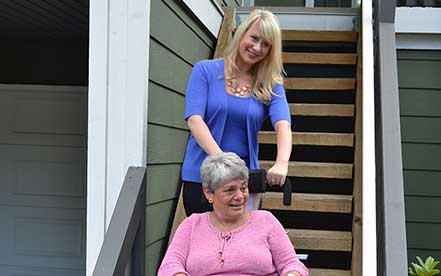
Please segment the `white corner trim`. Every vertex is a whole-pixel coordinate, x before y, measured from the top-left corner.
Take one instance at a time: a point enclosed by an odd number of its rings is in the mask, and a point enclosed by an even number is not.
[[[212,1],[204,0],[206,1],[194,0],[182,0],[193,13],[207,28],[216,38],[219,32],[223,16],[223,12],[215,2],[216,1]]]
[[[89,85],[89,109],[88,132],[87,215],[86,276],[91,276],[97,259],[126,173],[129,166],[145,166],[147,150],[147,116],[149,45],[150,0],[130,0],[126,1],[112,0],[105,1],[91,1],[90,6]]]
[[[441,34],[441,8],[424,8],[396,7],[396,14],[395,27],[396,33],[418,33],[437,34]]]

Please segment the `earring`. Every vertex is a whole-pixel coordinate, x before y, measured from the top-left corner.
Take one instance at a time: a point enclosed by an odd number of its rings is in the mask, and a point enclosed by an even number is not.
[[[209,204],[212,204],[213,203],[213,199],[211,198],[208,199]]]

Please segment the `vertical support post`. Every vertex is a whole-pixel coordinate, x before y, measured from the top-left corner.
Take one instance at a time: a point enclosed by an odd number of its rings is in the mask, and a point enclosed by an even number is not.
[[[87,199],[87,214],[86,275],[91,276],[118,198],[127,169],[130,165],[145,166],[147,151],[147,116],[150,12],[150,0],[105,0],[103,1],[90,1],[89,90],[88,148]]]

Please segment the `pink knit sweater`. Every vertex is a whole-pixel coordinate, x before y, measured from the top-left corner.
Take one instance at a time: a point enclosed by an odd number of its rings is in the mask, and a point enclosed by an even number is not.
[[[289,271],[297,271],[303,276],[308,276],[308,270],[298,259],[289,238],[281,224],[269,211],[253,211],[246,224],[228,233],[222,233],[213,227],[209,219],[209,213],[195,214],[184,220],[177,230],[159,269],[158,276],[172,276],[178,273],[184,273],[190,276],[226,275],[243,276],[259,275],[272,276],[282,275]]]

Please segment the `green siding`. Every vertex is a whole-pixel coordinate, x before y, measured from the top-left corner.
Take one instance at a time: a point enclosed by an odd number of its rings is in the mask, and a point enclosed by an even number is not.
[[[172,223],[181,184],[180,177],[182,163],[189,133],[187,125],[183,118],[185,107],[185,91],[190,73],[194,64],[199,60],[212,58],[216,40],[187,9],[181,1],[173,0],[156,0],[151,2],[149,74],[148,122],[147,167],[146,226],[146,275],[156,275],[156,271],[166,250],[170,228]]]
[[[149,86],[149,96],[148,115],[149,121],[156,124],[172,126],[176,128],[187,129],[187,125],[185,121],[182,117],[185,111],[185,99],[184,95],[172,90],[154,83],[150,81]],[[175,107],[171,109],[170,106]],[[167,112],[163,111],[167,110]]]
[[[441,51],[424,51],[400,50],[397,52],[399,81],[403,170],[405,197],[406,230],[407,234],[408,257],[409,261],[414,261],[416,256],[420,256],[424,259],[430,255],[437,259],[441,259],[441,215],[439,211],[441,204],[441,80]]]
[[[168,234],[168,227],[172,222],[172,218],[169,214],[173,212],[175,208],[175,200],[167,200],[161,202],[149,205],[146,209],[146,221],[151,223],[146,223],[146,244],[147,246],[159,240],[166,238]]]

